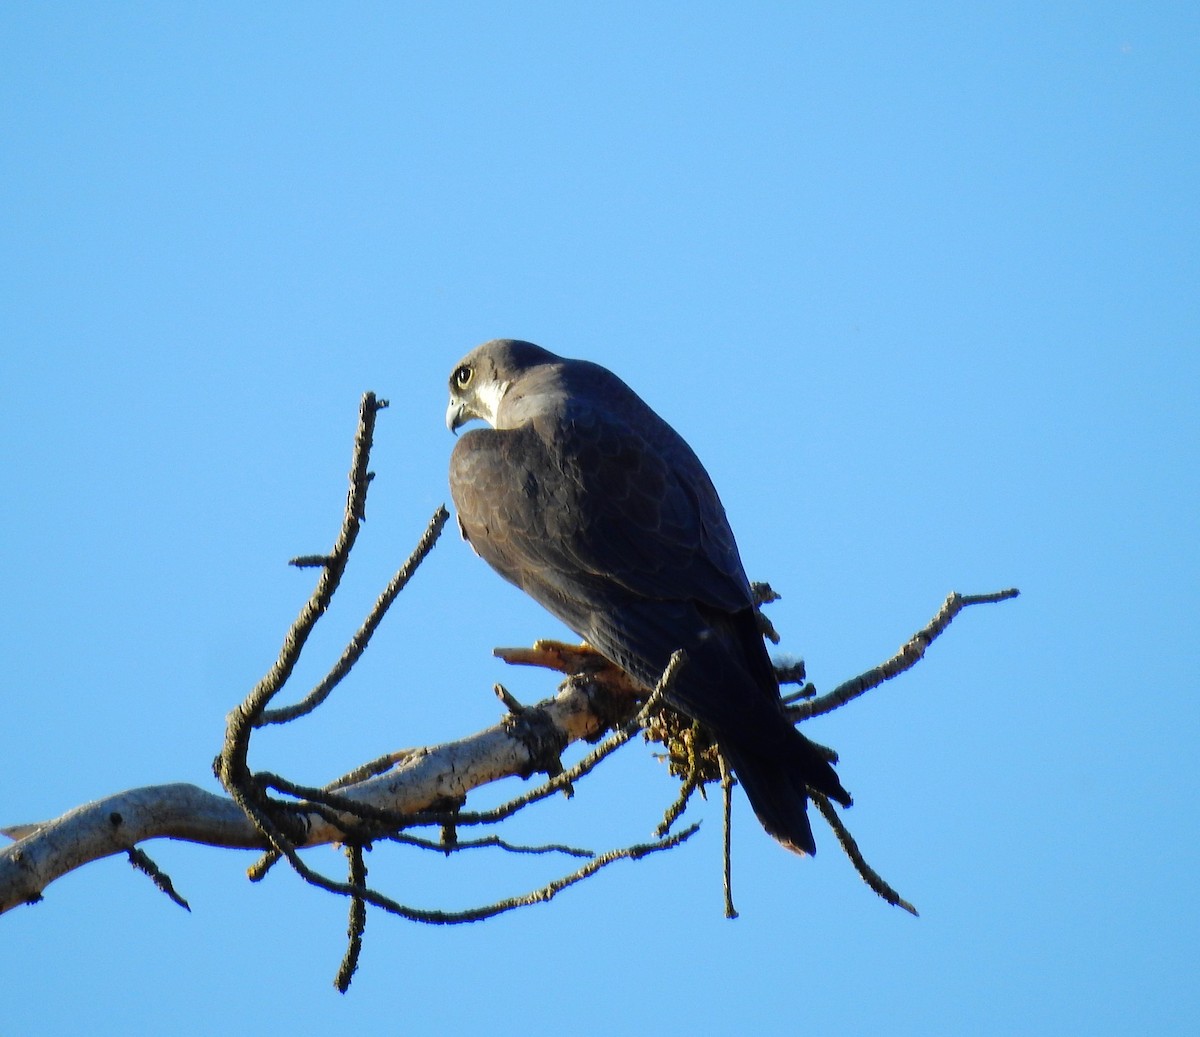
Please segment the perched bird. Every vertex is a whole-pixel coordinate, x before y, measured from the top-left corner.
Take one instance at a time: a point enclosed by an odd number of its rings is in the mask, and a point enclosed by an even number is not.
[[[602,655],[649,689],[657,683],[674,651],[683,648],[688,658],[666,698],[674,708],[709,727],[766,831],[794,853],[816,852],[806,808],[811,788],[847,806],[852,802],[829,762],[790,722],[781,703],[778,682],[756,619],[755,604],[725,512],[709,476],[688,444],[618,377],[595,363],[562,358],[524,340],[492,340],[471,351],[452,371],[446,423],[451,431],[476,418],[492,427],[469,430],[458,439],[450,461],[450,486],[463,536],[498,573],[530,595]]]

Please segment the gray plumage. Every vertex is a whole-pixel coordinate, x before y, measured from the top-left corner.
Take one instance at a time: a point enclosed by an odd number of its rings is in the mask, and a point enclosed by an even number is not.
[[[495,339],[468,353],[451,376],[447,426],[452,430],[477,417],[491,425],[461,435],[450,458],[450,484],[462,534],[494,569],[535,599],[603,655],[648,688],[655,684],[675,649],[684,649],[689,659],[668,696],[671,705],[711,729],[765,829],[792,851],[812,854],[815,849],[806,809],[810,787],[848,806],[851,801],[830,764],[785,716],[774,671],[757,625],[752,595],[725,512],[708,474],[686,442],[615,375],[594,363],[561,358],[530,343]]]

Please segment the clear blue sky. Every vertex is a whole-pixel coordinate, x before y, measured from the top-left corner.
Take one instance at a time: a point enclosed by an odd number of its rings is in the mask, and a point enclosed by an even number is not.
[[[614,868],[549,905],[462,930],[430,930],[372,914],[360,974],[344,999],[329,984],[344,945],[345,905],[280,872],[258,887],[241,877],[251,856],[167,843],[147,847],[193,904],[187,916],[117,858],[87,867],[0,921],[6,1033],[331,1033],[337,1027],[523,1034],[535,1015],[566,1032],[931,1034],[1197,1032],[1197,444],[1200,17],[1194,4],[831,5],[146,4],[6,4],[0,16],[0,447],[5,555],[0,823],[36,820],[125,787],[180,779],[209,786],[226,714],[269,664],[311,581],[284,560],[328,547],[339,519],[358,397],[369,388],[393,401],[379,423],[369,519],[343,593],[298,679],[298,692],[324,667],[446,495],[445,377],[479,340],[514,335],[615,368],[692,441],[721,489],[749,571],[785,594],[771,616],[823,689],[886,658],[949,593],[1021,587],[1020,601],[964,614],[918,669],[811,729],[840,750],[851,825],[869,859],[923,912],[917,921],[875,899],[818,824],[818,858],[795,860],[764,837],[738,802],[735,923],[721,917],[719,811],[701,807],[702,833],[680,852]],[[263,736],[253,762],[317,783],[378,752],[457,737],[495,722],[494,680],[532,701],[552,690],[544,674],[504,671],[489,650],[564,632],[448,535],[400,601],[354,677],[318,716]],[[575,796],[519,821],[513,838],[569,840],[602,849],[647,838],[672,789],[644,748],[633,745]],[[534,887],[565,866],[484,856],[447,862],[389,849],[371,855],[371,879],[413,905],[464,906]]]

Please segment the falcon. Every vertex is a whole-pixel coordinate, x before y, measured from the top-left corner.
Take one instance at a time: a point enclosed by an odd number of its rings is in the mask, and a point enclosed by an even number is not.
[[[811,789],[848,806],[852,801],[823,752],[796,730],[781,702],[778,682],[758,625],[755,602],[723,507],[707,472],[688,444],[617,376],[593,362],[562,358],[530,342],[502,339],[487,342],[466,355],[451,373],[446,424],[452,432],[476,418],[490,425],[463,433],[452,451],[449,478],[460,529],[477,554],[638,683],[653,688],[678,648],[688,657],[666,697],[671,706],[709,728],[765,830],[791,851],[812,855],[816,849],[806,810]]]

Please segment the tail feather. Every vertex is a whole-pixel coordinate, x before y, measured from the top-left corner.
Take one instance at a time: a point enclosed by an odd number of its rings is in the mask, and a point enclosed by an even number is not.
[[[852,801],[832,767],[811,742],[793,728],[788,727],[790,735],[764,753],[764,745],[747,746],[726,740],[721,743],[721,748],[744,789],[752,807],[765,830],[785,847],[799,854],[815,855],[815,843],[807,814],[809,790],[815,790],[848,807]]]

